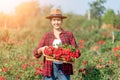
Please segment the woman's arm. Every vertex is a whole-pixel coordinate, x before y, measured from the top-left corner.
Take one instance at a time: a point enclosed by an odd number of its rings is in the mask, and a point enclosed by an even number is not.
[[[76,48],[78,48],[78,46],[74,37],[72,32],[70,32],[70,44]]]
[[[38,46],[35,50],[34,48],[34,52],[33,52],[35,57],[38,58],[42,56],[43,51],[45,47],[45,43],[46,35],[44,35],[40,41]]]

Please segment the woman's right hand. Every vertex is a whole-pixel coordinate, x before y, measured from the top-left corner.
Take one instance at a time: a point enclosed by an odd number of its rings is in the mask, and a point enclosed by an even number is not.
[[[45,47],[42,47],[37,50],[38,54],[39,54],[43,53],[44,56],[44,53],[45,48],[48,48],[48,46],[43,46]]]

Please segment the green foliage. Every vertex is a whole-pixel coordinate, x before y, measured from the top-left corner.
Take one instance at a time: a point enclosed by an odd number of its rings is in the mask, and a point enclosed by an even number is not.
[[[84,28],[95,27],[99,26],[98,25],[98,21],[94,19],[90,20],[87,20],[83,22],[81,26]]]
[[[15,80],[19,79],[24,80],[30,79],[28,80],[35,80],[42,79],[42,75],[39,75],[39,77],[36,73],[36,69],[37,67],[42,68],[42,65],[39,64],[40,60],[35,60],[35,59],[32,55],[31,57],[34,47],[33,48],[34,44],[33,38],[32,40],[29,36],[29,38],[23,40],[25,41],[21,43],[19,43],[16,41],[10,42],[12,41],[2,42],[0,45],[1,45],[0,48],[1,48],[0,55],[1,53],[0,58],[0,64],[1,62],[0,69],[0,77],[3,76],[5,77],[5,80]],[[3,69],[6,69],[6,71],[3,71]]]
[[[116,17],[114,11],[111,9],[107,10],[108,11],[104,14],[103,18],[103,22],[107,24],[111,24],[114,25]]]
[[[120,30],[116,30],[115,32],[114,30],[115,41],[120,41]]]
[[[93,69],[82,79],[85,80],[90,80],[88,79],[95,80],[100,80],[101,78],[99,69],[93,68],[95,69]]]
[[[105,42],[106,43],[101,45],[99,50],[101,54],[102,53],[106,53],[107,51],[107,53],[112,50],[113,47],[112,40],[109,40]]]
[[[114,23],[115,26],[120,26],[120,16],[118,16],[120,15],[116,16],[116,19]]]
[[[81,27],[83,22],[86,20],[84,16],[78,15],[76,15],[72,13],[68,13],[64,14],[67,16],[67,19],[63,20],[64,22],[62,26],[63,26],[63,28],[69,29],[73,31],[74,29],[75,31],[76,27]]]

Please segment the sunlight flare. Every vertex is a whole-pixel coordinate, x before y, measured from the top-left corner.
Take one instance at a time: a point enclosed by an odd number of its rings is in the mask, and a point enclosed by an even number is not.
[[[27,1],[31,1],[29,0],[0,0],[0,12],[7,13],[7,14],[12,13],[14,13],[16,6],[17,6],[23,2]]]

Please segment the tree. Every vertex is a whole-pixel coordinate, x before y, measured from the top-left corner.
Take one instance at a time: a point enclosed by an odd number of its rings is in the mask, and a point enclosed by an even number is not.
[[[104,15],[103,18],[103,22],[107,24],[111,24],[114,25],[116,17],[116,16],[113,10],[112,9],[108,9]]]
[[[89,3],[90,8],[91,12],[92,19],[93,18],[98,19],[100,16],[101,18],[101,16],[104,12],[106,8],[102,5],[107,1],[105,0],[95,0],[97,1],[93,1],[92,3]]]
[[[117,16],[116,14],[115,26],[115,27],[120,29],[120,15],[119,10]]]
[[[105,0],[95,0],[97,1],[93,1],[92,3],[89,3],[90,7],[91,13],[92,18],[98,19],[98,26],[100,29],[101,23],[101,17],[105,10],[106,8],[102,5],[107,1]]]

